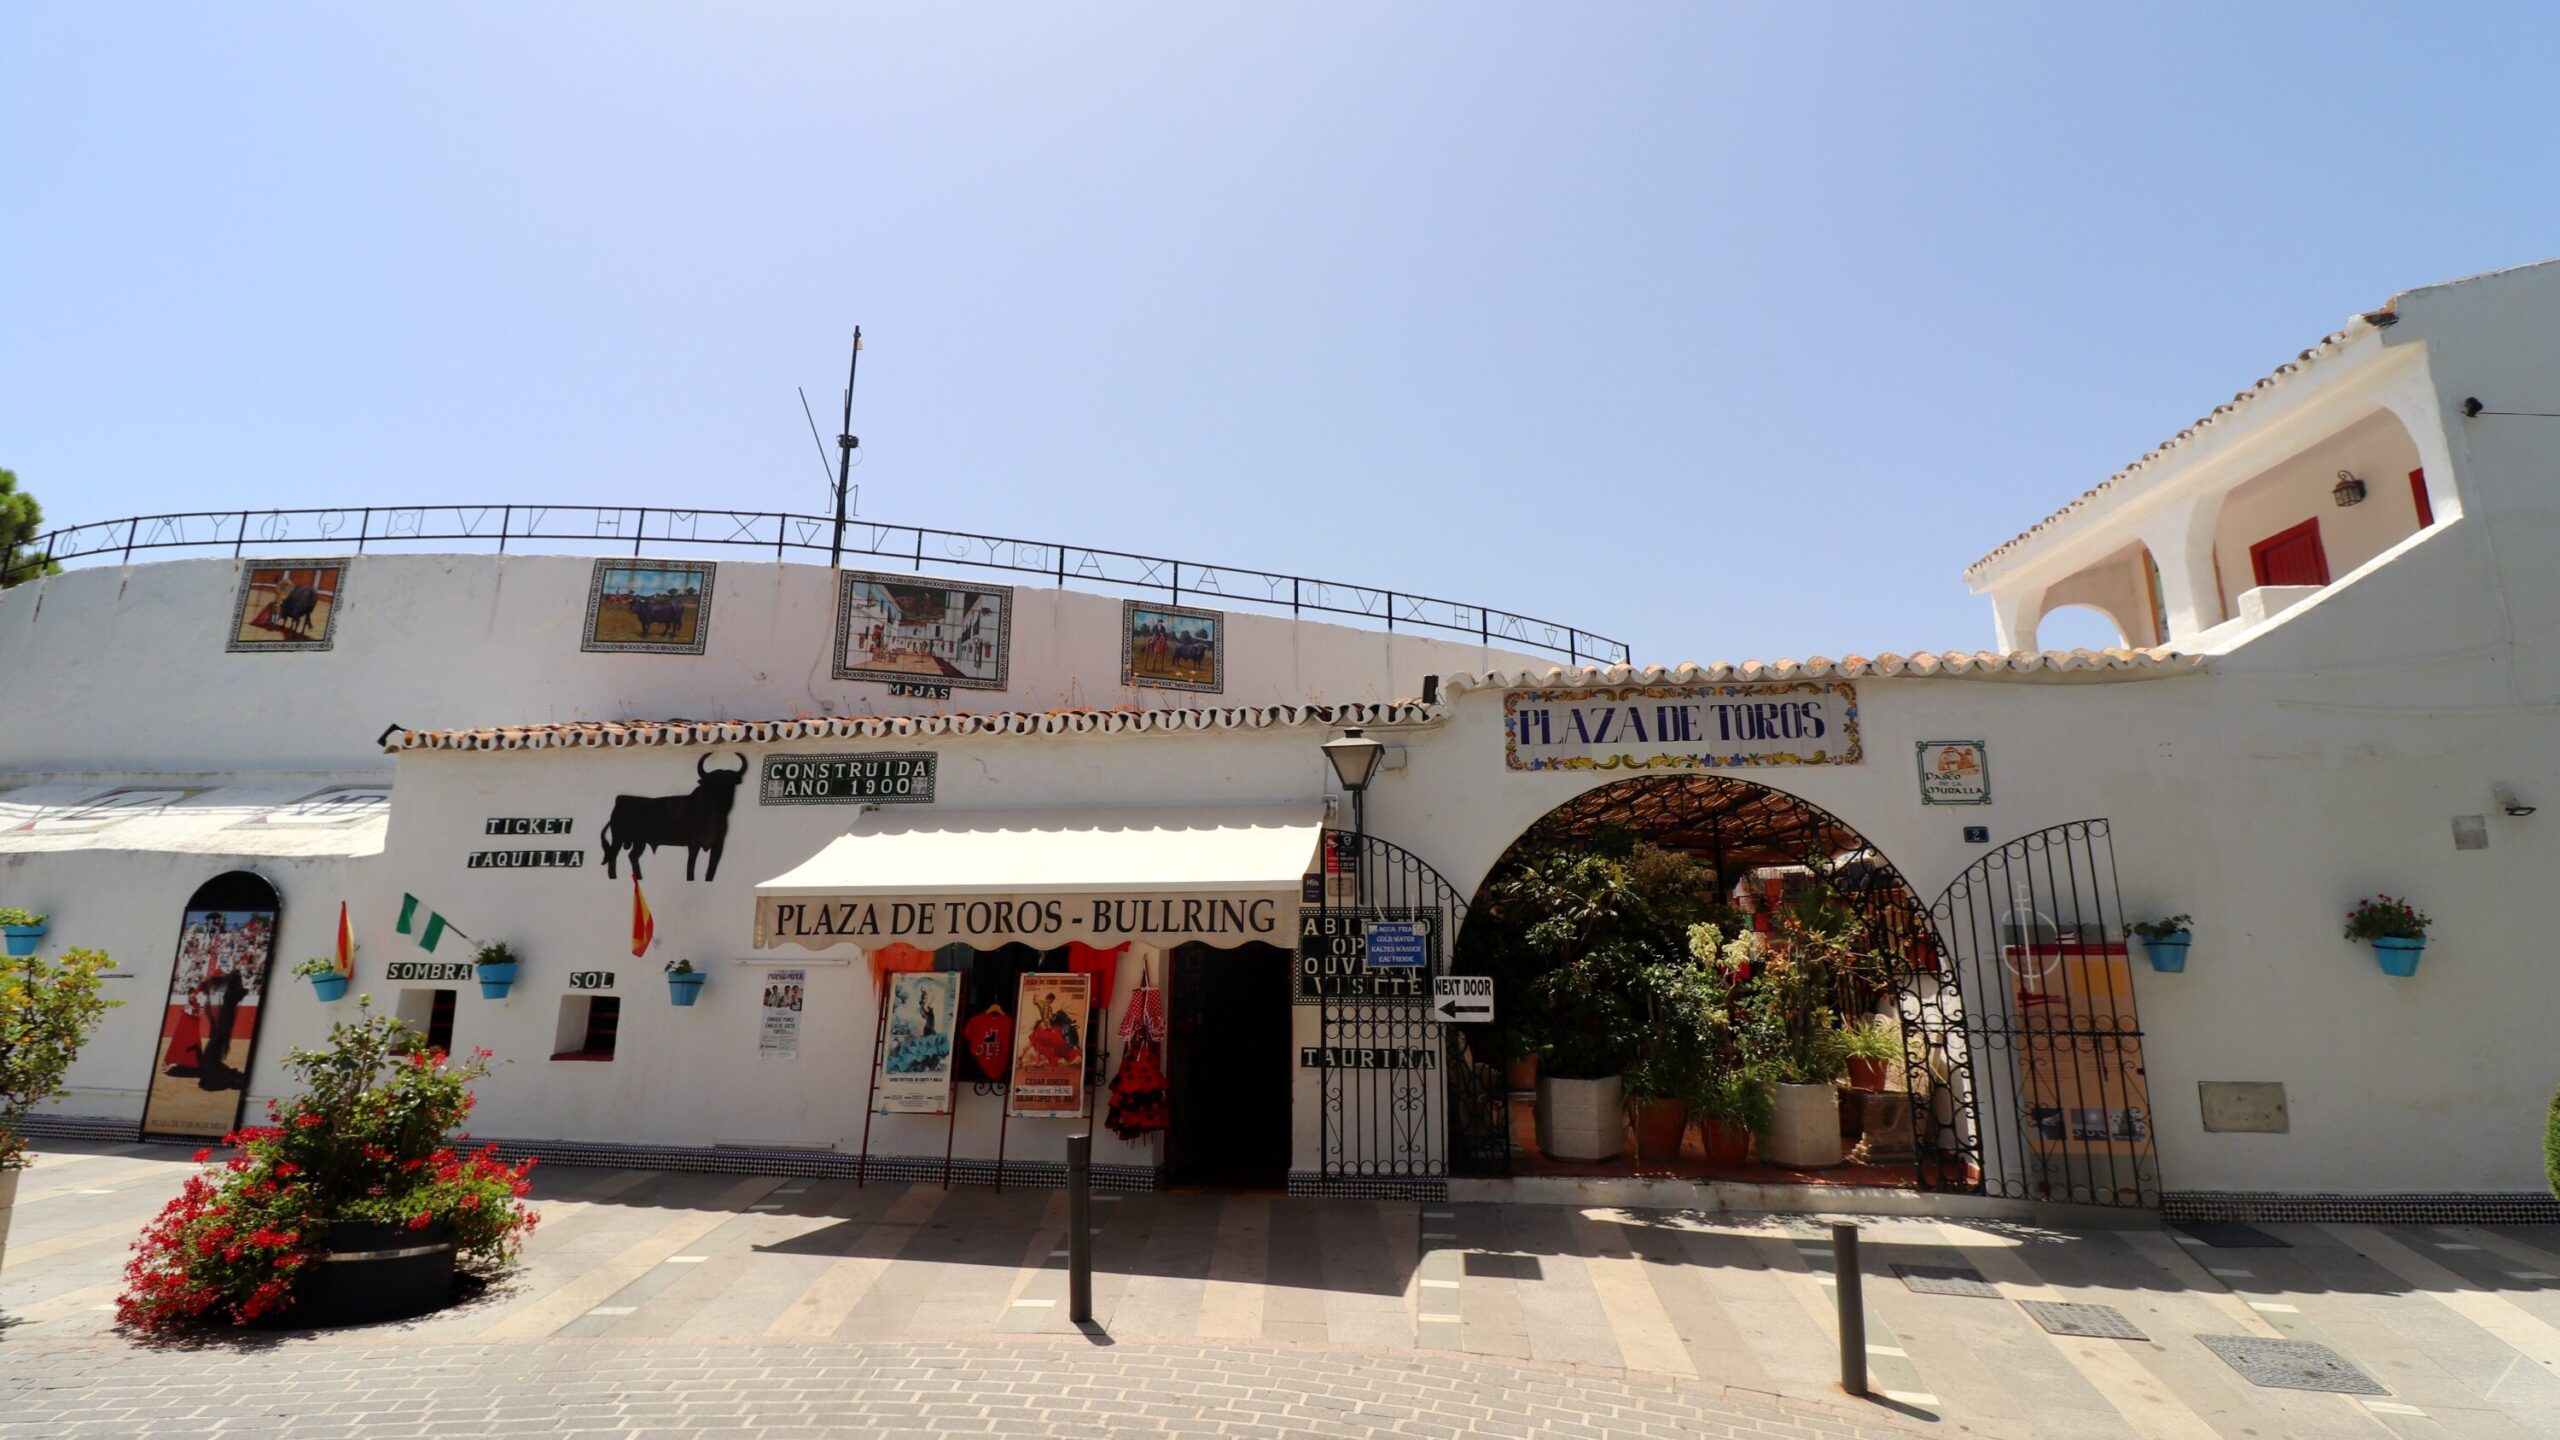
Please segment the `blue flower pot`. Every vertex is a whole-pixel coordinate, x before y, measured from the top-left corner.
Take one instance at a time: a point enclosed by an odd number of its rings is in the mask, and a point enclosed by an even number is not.
[[[476,972],[484,998],[503,999],[507,997],[517,977],[519,962],[510,961],[499,963],[481,963],[476,966]]]
[[[676,1006],[689,1007],[695,1004],[707,978],[706,974],[699,972],[685,973],[668,973],[667,978],[670,989],[671,1002]]]
[[[35,954],[48,930],[45,925],[13,926],[0,927],[0,938],[5,938],[6,954],[11,957],[27,957]]]
[[[2186,931],[2180,931],[2157,939],[2144,938],[2143,943],[2152,968],[2160,973],[2181,973],[2185,968],[2192,935]]]
[[[2427,942],[2424,937],[2376,937],[2371,942],[2381,969],[2387,975],[2404,978],[2414,976]]]
[[[332,973],[309,976],[315,994],[322,1002],[332,1002],[342,999],[348,991],[350,981],[348,976]]]

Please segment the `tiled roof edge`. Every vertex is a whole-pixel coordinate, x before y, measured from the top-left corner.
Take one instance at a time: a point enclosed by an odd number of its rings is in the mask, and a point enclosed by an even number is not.
[[[2226,419],[2246,403],[2264,396],[2314,363],[2333,354],[2362,333],[2397,323],[2396,309],[2390,306],[2356,315],[2344,328],[2330,333],[2228,400],[2161,442],[2116,473],[1968,565],[1962,574],[1969,582],[1996,561],[2147,468],[2173,450],[2200,437],[2209,428]]]
[[[554,723],[511,727],[399,731],[384,746],[391,753],[430,750],[489,751],[583,747],[759,745],[794,740],[888,740],[950,736],[1019,736],[1077,734],[1121,734],[1356,725],[1417,725],[1441,719],[1440,708],[1413,701],[1141,710],[1063,710],[934,715],[801,717],[781,720],[688,720]]]
[[[2128,676],[2161,676],[2195,671],[2203,666],[2203,657],[2162,648],[2112,649],[2027,652],[1920,652],[1863,657],[1790,659],[1640,667],[1585,667],[1451,676],[1443,681],[1443,694],[1454,696],[1475,689],[1637,686],[1838,678],[2002,678],[2038,674],[2113,673]]]

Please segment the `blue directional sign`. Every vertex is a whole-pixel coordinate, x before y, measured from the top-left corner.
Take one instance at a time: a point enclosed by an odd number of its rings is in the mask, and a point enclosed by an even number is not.
[[[1425,924],[1418,921],[1373,921],[1366,922],[1364,929],[1366,964],[1372,968],[1425,968],[1428,963],[1428,932]]]

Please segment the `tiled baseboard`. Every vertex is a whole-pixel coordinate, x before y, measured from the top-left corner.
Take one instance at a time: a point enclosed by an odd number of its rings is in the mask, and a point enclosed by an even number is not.
[[[1399,1200],[1433,1202],[1447,1201],[1448,1183],[1444,1178],[1330,1177],[1317,1172],[1293,1171],[1288,1175],[1287,1194],[1294,1196]]]
[[[2257,1192],[2171,1191],[2164,1196],[2163,1217],[2170,1222],[2223,1221],[2284,1223],[2457,1224],[2560,1224],[2560,1198],[2541,1193],[2412,1193],[2376,1195],[2296,1194]]]
[[[138,1121],[99,1117],[85,1117],[50,1115],[28,1115],[17,1127],[27,1136],[101,1141],[136,1142],[140,1139]],[[187,1141],[182,1143],[201,1145],[203,1141]]]

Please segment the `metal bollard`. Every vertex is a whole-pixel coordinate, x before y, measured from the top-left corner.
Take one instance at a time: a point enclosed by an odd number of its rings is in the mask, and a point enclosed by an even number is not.
[[[1831,1225],[1840,1348],[1841,1385],[1848,1394],[1863,1396],[1869,1394],[1858,1227],[1853,1223],[1842,1222]]]
[[[1070,1279],[1070,1320],[1079,1325],[1092,1320],[1090,1155],[1092,1138],[1089,1133],[1069,1137],[1067,1166]]]

